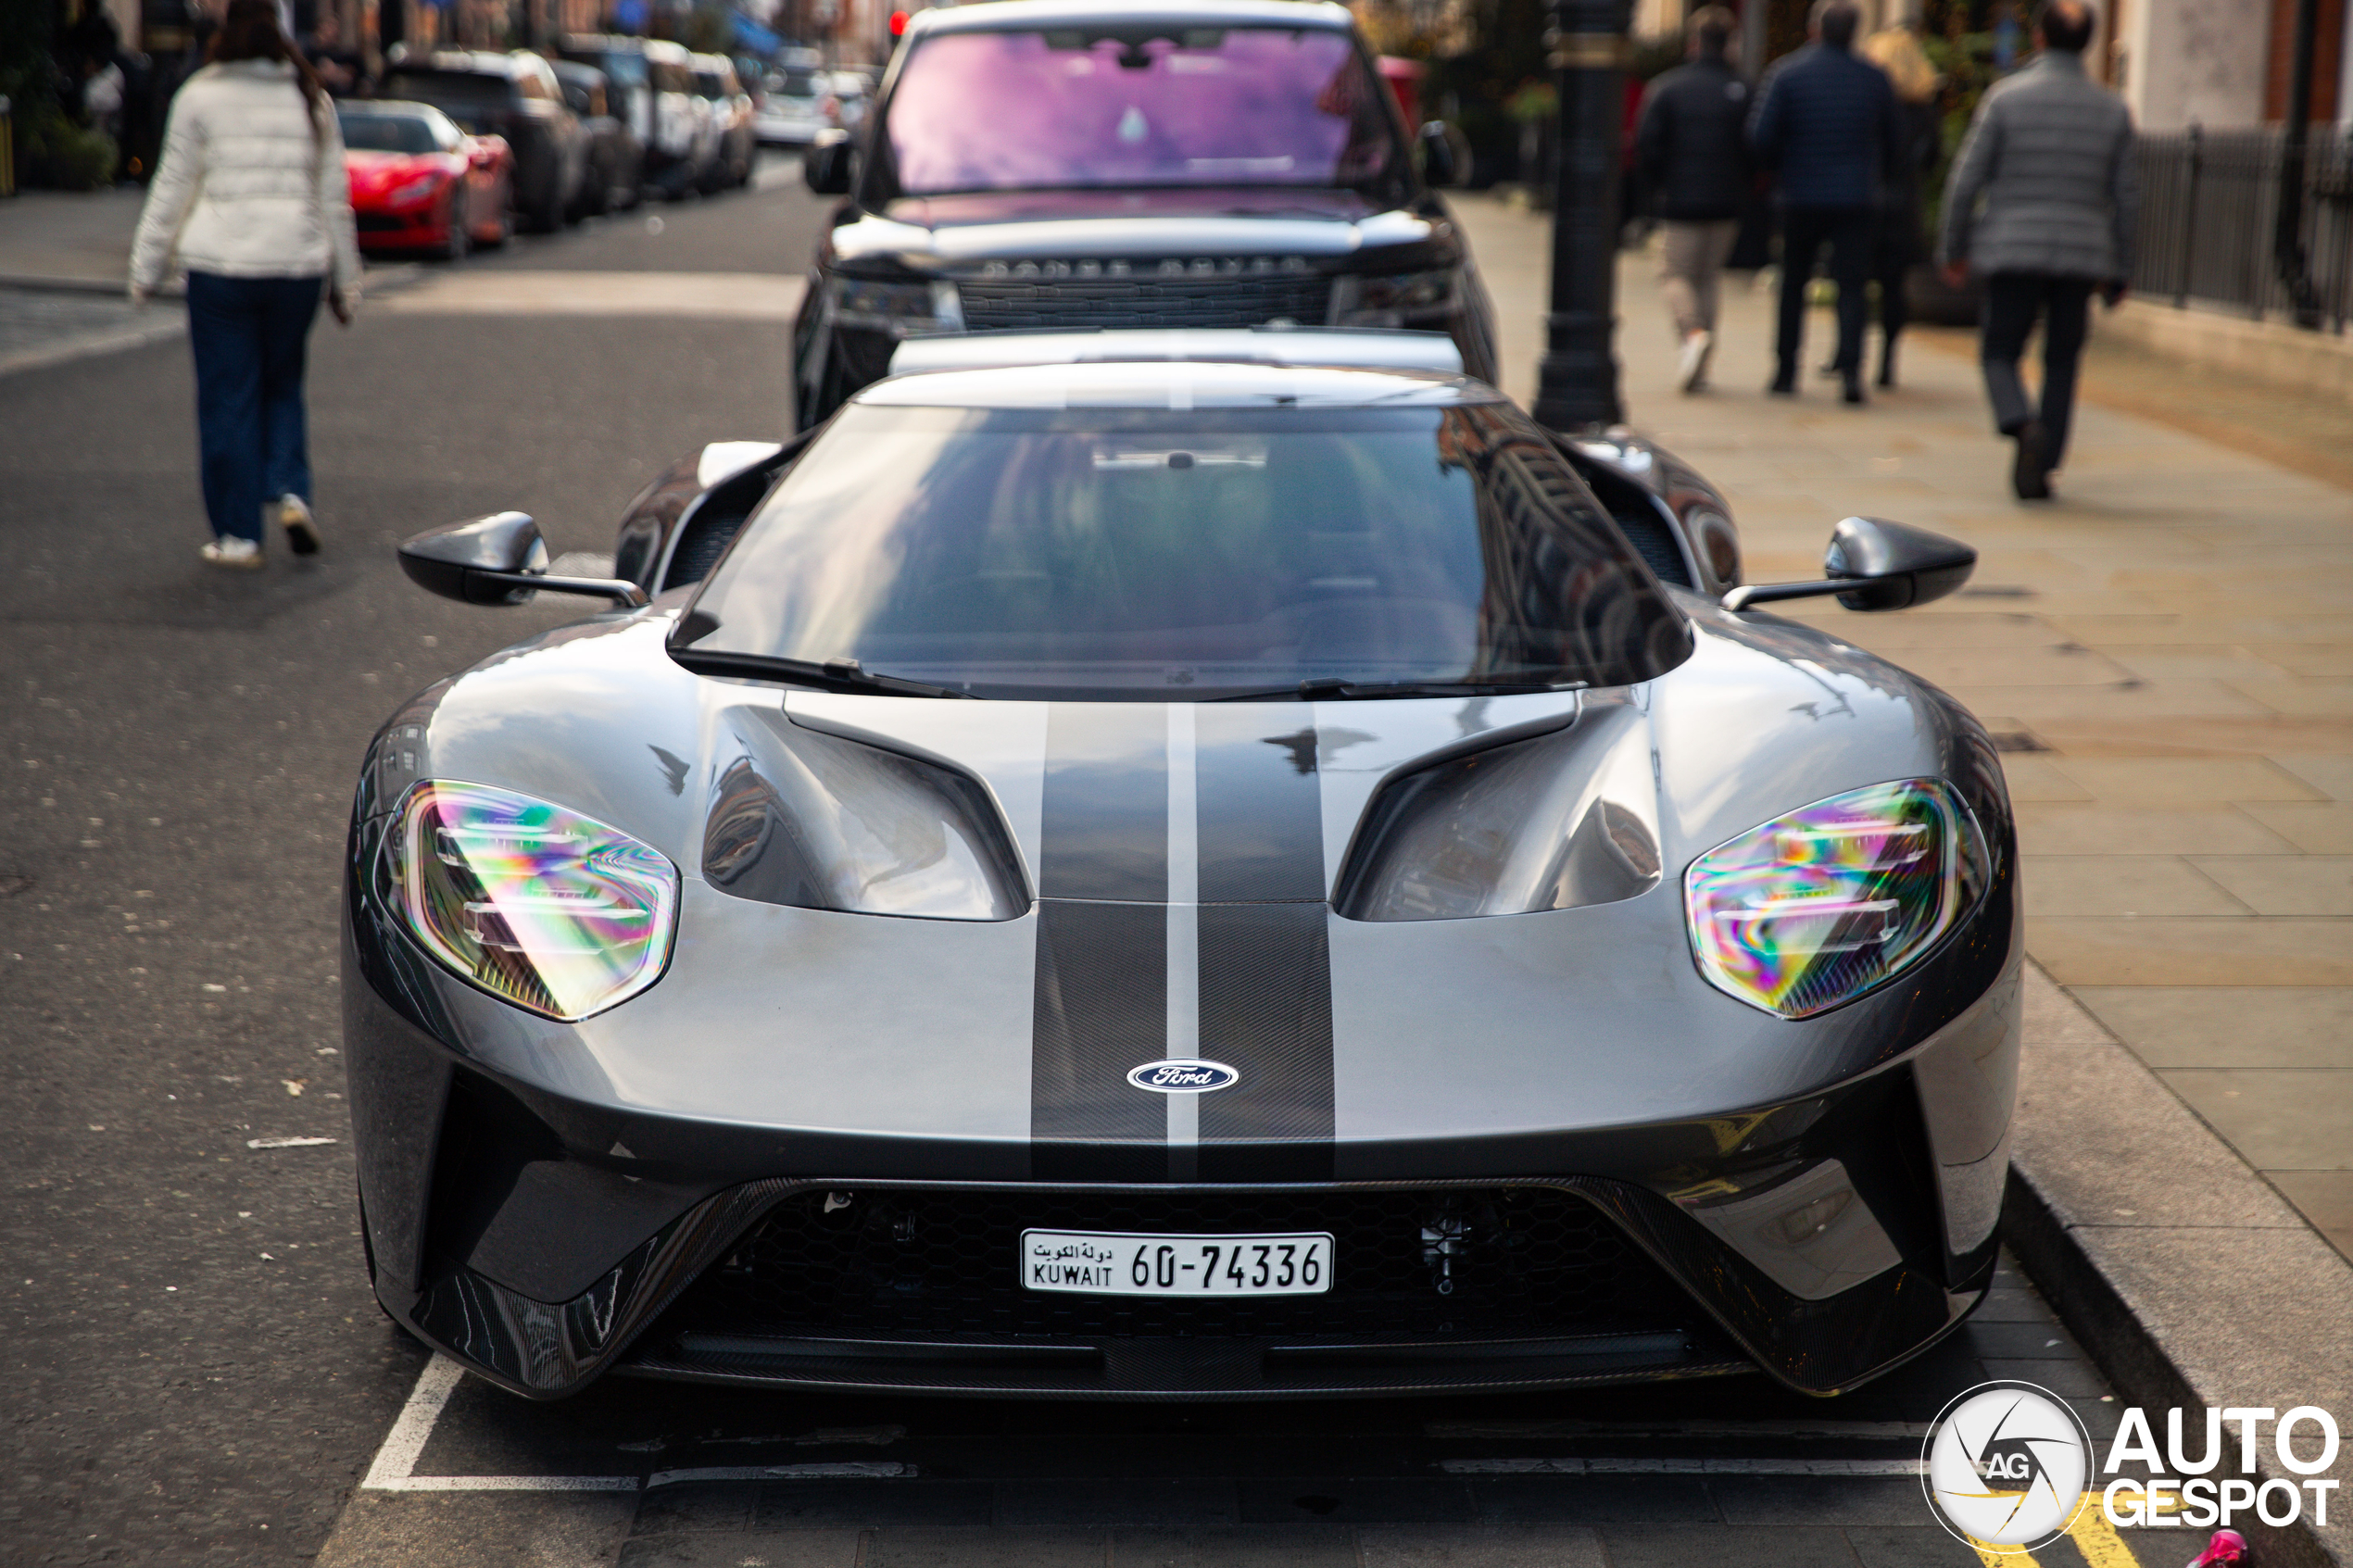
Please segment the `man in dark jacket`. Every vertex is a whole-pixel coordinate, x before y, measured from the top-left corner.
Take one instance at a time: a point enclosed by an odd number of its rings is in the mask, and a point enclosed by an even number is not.
[[[2133,269],[2139,194],[2131,116],[2123,103],[2088,78],[2081,56],[2095,29],[2091,7],[2080,0],[2052,0],[2041,17],[2042,58],[1987,92],[1947,182],[1938,249],[1948,280],[1958,285],[1971,269],[1986,276],[1981,361],[1998,430],[2017,442],[2011,480],[2020,499],[2048,499],[2050,475],[2066,452],[2081,349],[2087,334],[2090,295],[2097,289],[2111,307],[2120,300]],[[2044,375],[2039,408],[2027,400],[2018,365],[2038,314],[2044,320]]]
[[[1838,285],[1838,348],[1835,361],[1849,405],[1866,402],[1860,371],[1877,201],[1881,185],[1900,156],[1903,135],[1894,94],[1883,71],[1852,52],[1860,14],[1853,0],[1817,0],[1810,21],[1811,44],[1778,63],[1765,79],[1750,126],[1750,141],[1760,161],[1778,175],[1784,226],[1774,395],[1794,395],[1801,351],[1806,294],[1819,250],[1831,246],[1831,275]]]
[[[1653,83],[1645,98],[1636,138],[1637,161],[1663,234],[1662,290],[1680,342],[1679,383],[1687,394],[1703,388],[1716,325],[1720,274],[1737,233],[1739,210],[1753,170],[1744,132],[1750,96],[1747,85],[1731,69],[1725,55],[1736,20],[1723,6],[1707,6],[1693,13],[1687,27],[1690,63],[1665,73]]]

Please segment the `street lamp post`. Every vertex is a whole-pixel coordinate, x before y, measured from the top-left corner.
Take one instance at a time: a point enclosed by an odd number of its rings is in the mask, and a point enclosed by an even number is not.
[[[1623,71],[1630,0],[1553,0],[1552,22],[1547,34],[1559,106],[1551,295],[1546,350],[1540,363],[1534,417],[1550,428],[1563,431],[1617,422],[1622,416],[1613,345],[1615,266],[1619,225],[1618,193],[1624,103]]]

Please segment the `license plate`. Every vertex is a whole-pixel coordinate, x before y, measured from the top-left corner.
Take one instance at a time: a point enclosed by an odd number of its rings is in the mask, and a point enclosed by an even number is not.
[[[1032,1290],[1119,1296],[1203,1297],[1318,1294],[1331,1288],[1333,1237],[1323,1233],[1209,1236],[1027,1230],[1023,1233],[1020,1260],[1024,1286]]]

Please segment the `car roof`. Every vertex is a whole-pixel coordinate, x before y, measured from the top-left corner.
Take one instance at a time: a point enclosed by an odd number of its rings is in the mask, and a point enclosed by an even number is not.
[[[1348,10],[1327,0],[1139,0],[1126,4],[1092,0],[994,0],[990,3],[920,10],[909,20],[908,34],[1031,30],[1096,24],[1126,31],[1141,26],[1214,27],[1257,26],[1347,31],[1355,25]]]
[[[1501,401],[1501,395],[1473,380],[1435,371],[1166,360],[1159,361],[1102,361],[932,370],[893,376],[862,388],[850,401],[860,407],[1012,409],[1114,408],[1181,410],[1219,408],[1431,408]]]
[[[516,56],[523,52],[504,54],[487,51],[438,50],[421,56],[414,56],[388,63],[388,72],[490,75],[511,79],[515,76],[520,63]]]

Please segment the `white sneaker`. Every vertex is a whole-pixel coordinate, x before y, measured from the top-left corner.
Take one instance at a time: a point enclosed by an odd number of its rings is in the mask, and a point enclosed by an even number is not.
[[[278,503],[279,521],[286,533],[289,545],[295,554],[307,556],[318,553],[321,547],[321,540],[315,518],[307,503],[298,495],[289,493],[281,497]]]
[[[200,546],[200,554],[205,561],[217,566],[256,571],[264,565],[264,556],[260,546],[254,541],[238,536],[220,535]]]
[[[1711,332],[1704,330],[1690,334],[1684,339],[1679,358],[1678,384],[1682,393],[1692,393],[1703,389],[1705,384],[1705,374],[1713,341]]]

